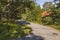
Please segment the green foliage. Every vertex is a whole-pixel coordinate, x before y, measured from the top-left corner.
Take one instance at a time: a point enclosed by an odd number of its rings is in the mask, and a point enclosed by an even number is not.
[[[40,22],[41,18],[41,11],[42,11],[40,7],[41,6],[35,6],[34,9],[33,8],[31,12],[30,10],[30,14],[27,16],[27,20],[33,22]]]
[[[21,19],[25,18],[25,20],[28,15],[29,17],[29,15],[35,7],[35,5],[34,1],[26,0],[0,0],[0,21],[7,21],[5,22],[0,22],[0,40],[12,40],[14,38],[20,38],[30,33],[31,32],[31,28],[25,25],[15,24],[14,20]]]
[[[1,19],[2,18],[6,18],[8,21],[14,19],[21,19],[21,17],[22,19],[21,14],[26,14],[27,12],[25,11],[34,9],[35,5],[34,1],[26,0],[14,0],[16,1],[12,0],[0,0],[0,15],[3,15],[1,16],[0,17],[0,21]],[[27,9],[26,10],[26,8],[27,8]]]
[[[54,3],[54,7],[50,8],[52,10],[50,11],[51,13],[52,14],[46,17],[45,16],[42,22],[43,24],[48,25],[51,27],[55,28],[56,29],[60,30],[60,0],[54,0],[55,4]],[[45,3],[44,8],[47,8],[48,6],[47,7]],[[58,1],[58,2],[57,3],[57,1]],[[52,4],[51,3],[51,5],[52,5]],[[56,6],[55,7],[55,5],[56,5]],[[48,10],[47,9],[47,11],[48,11]]]
[[[30,33],[31,32],[31,28],[27,27],[29,26],[22,25],[24,26],[20,25],[7,22],[1,22],[0,25],[0,40],[13,40],[15,38],[20,38]]]
[[[55,5],[53,5],[52,3],[49,2],[47,3],[47,2],[44,4],[44,7],[46,9],[48,8],[48,9],[51,9],[51,11],[50,12],[51,14],[48,17],[46,17],[43,20],[46,21],[45,24],[54,24],[54,25],[60,25],[60,16],[59,15],[60,15],[60,3],[55,3]],[[54,0],[55,2],[60,0]],[[53,6],[51,6],[52,4]],[[49,4],[49,6],[48,5]],[[55,5],[57,5],[55,6]],[[48,10],[47,10],[49,12]],[[46,5],[47,5],[47,6]],[[50,8],[49,8],[50,7]],[[49,17],[49,18],[48,18]]]
[[[43,9],[47,11],[51,11],[52,8],[54,8],[54,6],[52,2],[45,2],[43,6]]]
[[[53,21],[51,17],[46,17],[43,19],[44,23],[44,24],[48,24],[48,25],[52,24]]]
[[[60,30],[60,26],[55,25],[51,25],[49,26],[58,30]]]

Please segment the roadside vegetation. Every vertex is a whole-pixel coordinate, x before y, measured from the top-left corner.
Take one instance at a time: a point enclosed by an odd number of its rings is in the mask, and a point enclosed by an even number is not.
[[[24,21],[27,16],[24,15],[26,14],[30,14],[26,12],[28,11],[26,10],[30,10],[31,12],[32,7],[33,9],[32,5],[34,2],[35,1],[25,0],[0,0],[0,40],[12,40],[16,38],[20,38],[29,34],[30,34],[31,30],[31,28],[26,25],[22,25],[14,21],[16,20],[20,19],[18,20],[23,19],[24,19]]]
[[[29,0],[0,0],[0,40],[13,40],[15,38],[20,38],[24,36],[29,34],[31,32],[31,28],[26,25],[22,25],[14,21],[16,20],[20,19],[18,20],[22,19],[28,21],[37,23],[45,25],[48,25],[56,29],[60,30],[60,0],[53,0],[55,1],[52,3],[53,2],[46,2],[43,6],[43,8],[39,7],[41,6],[36,4],[36,0],[31,0],[33,1]],[[42,17],[42,12],[44,12],[45,11],[49,12],[47,14],[49,13],[49,15],[46,15]],[[56,2],[58,1],[58,3]],[[54,3],[56,4],[52,4]],[[43,19],[43,17],[44,17],[44,18]]]
[[[60,15],[59,17],[60,13],[60,0],[56,0],[52,1],[55,3],[53,5],[52,2],[46,2],[43,6],[44,9],[50,13],[50,15],[46,16],[43,20],[43,24],[45,25],[49,25],[54,28],[60,30]],[[58,1],[58,2],[57,3],[57,1]]]
[[[23,25],[19,25],[15,23],[5,22],[0,22],[0,40],[12,40],[16,38],[20,38],[24,36],[29,34],[31,32],[31,28],[27,27],[29,26]]]

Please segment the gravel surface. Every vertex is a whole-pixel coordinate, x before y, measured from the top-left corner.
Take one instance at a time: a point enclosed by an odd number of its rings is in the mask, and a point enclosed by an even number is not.
[[[31,25],[27,25],[32,28],[32,33],[38,36],[42,36],[44,39],[45,40],[60,40],[60,31],[54,29],[50,27],[38,24],[31,23]]]

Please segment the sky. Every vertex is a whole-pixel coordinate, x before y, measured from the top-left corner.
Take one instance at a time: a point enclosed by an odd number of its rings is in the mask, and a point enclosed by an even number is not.
[[[44,3],[47,2],[53,2],[53,0],[36,0],[36,3],[41,6],[42,9]]]

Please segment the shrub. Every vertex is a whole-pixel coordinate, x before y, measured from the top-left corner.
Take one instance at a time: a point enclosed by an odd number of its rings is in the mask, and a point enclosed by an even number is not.
[[[51,17],[46,17],[42,20],[45,22],[42,23],[47,24],[48,24],[48,25],[53,23],[53,21]]]
[[[20,38],[30,33],[31,32],[31,28],[27,27],[29,26],[22,25],[24,26],[20,25],[7,22],[0,22],[0,40],[11,40],[15,38]]]

